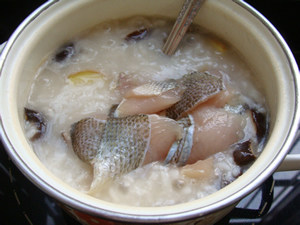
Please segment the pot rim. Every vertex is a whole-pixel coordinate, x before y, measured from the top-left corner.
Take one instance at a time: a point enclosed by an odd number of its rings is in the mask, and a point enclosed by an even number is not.
[[[278,152],[272,161],[270,161],[265,170],[258,174],[256,176],[255,182],[249,182],[245,187],[241,188],[235,193],[222,199],[218,202],[213,203],[201,208],[197,207],[191,210],[184,210],[184,206],[180,212],[160,214],[156,215],[151,214],[151,215],[116,211],[100,208],[75,199],[52,186],[47,182],[41,178],[22,159],[14,148],[4,128],[2,118],[0,122],[0,130],[2,142],[5,146],[9,155],[13,161],[26,177],[48,194],[62,202],[81,211],[94,215],[115,220],[142,222],[157,222],[162,221],[166,222],[190,219],[199,216],[206,215],[212,212],[233,204],[243,197],[245,196],[262,184],[266,178],[272,174],[280,164],[284,158],[294,140],[300,119],[299,106],[299,92],[300,82],[298,66],[286,42],[273,25],[261,14],[250,5],[241,0],[232,0],[232,1],[245,9],[257,18],[272,34],[281,47],[288,61],[294,81],[295,95],[295,111],[292,120],[293,121],[283,145]],[[26,27],[42,13],[61,0],[50,0],[37,9],[28,17],[24,21],[15,31],[6,44],[1,54],[0,63],[0,74],[2,74],[2,70],[7,56],[16,41]],[[130,208],[142,208],[140,207],[127,207]],[[153,209],[153,207],[142,207],[145,208],[149,208]],[[189,203],[179,204],[184,205]],[[174,206],[166,206],[170,207]]]

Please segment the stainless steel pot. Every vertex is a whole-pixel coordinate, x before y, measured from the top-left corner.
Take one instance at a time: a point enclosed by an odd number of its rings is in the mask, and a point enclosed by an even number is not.
[[[206,28],[227,41],[234,46],[252,69],[257,79],[262,86],[270,111],[270,133],[265,147],[262,153],[249,170],[232,183],[219,191],[204,198],[187,203],[164,207],[131,207],[114,204],[99,200],[75,190],[57,178],[45,168],[34,153],[24,134],[23,110],[35,72],[43,59],[72,36],[97,24],[108,19],[124,18],[133,15],[161,15],[175,18],[183,2],[182,0],[109,0],[55,0],[47,2],[29,16],[17,29],[6,44],[1,54],[0,63],[1,72],[0,83],[0,93],[1,137],[9,155],[17,166],[31,181],[48,194],[60,202],[83,223],[93,224],[114,223],[109,221],[141,223],[182,223],[213,224],[229,212],[239,200],[255,189],[278,168],[282,170],[300,169],[300,155],[287,155],[290,147],[297,135],[300,115],[299,109],[299,71],[292,54],[284,40],[272,25],[259,13],[242,1],[236,0],[206,0],[194,22]]]

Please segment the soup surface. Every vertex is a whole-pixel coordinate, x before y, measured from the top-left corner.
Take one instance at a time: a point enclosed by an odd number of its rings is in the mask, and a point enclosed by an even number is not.
[[[125,20],[108,21],[74,38],[51,54],[37,71],[36,75],[25,110],[26,132],[38,157],[50,171],[72,187],[101,199],[111,202],[139,206],[159,206],[176,204],[193,200],[209,195],[233,181],[245,171],[261,151],[267,125],[266,116],[265,101],[252,78],[251,71],[231,46],[197,26],[191,27],[173,56],[166,56],[162,51],[163,44],[172,27],[173,22],[163,18],[152,18],[136,16]],[[129,142],[140,134],[139,129],[142,116],[149,126],[145,128],[145,147],[141,152],[141,157],[125,158],[125,165],[135,165],[129,169],[113,164],[108,175],[109,179],[103,180],[104,161],[101,157],[116,158],[123,147],[135,153],[137,148]],[[86,152],[85,145],[81,140],[90,140],[86,130],[86,118],[99,126],[116,126],[107,124],[119,121],[116,137],[111,141],[111,133],[104,134],[108,128],[100,134],[101,148],[97,144],[95,151]],[[174,105],[182,99],[184,95],[191,95],[198,90],[197,82],[201,79],[214,87],[208,90],[207,84],[200,91],[204,98],[175,118],[168,115]],[[182,141],[185,136],[183,152],[187,154],[187,158],[173,159],[170,149]],[[126,129],[124,123],[132,119],[135,121],[133,130],[128,136],[128,143],[118,131]],[[182,118],[190,118],[188,127],[177,125]],[[154,85],[165,85],[168,89],[161,89],[157,92],[150,88]],[[111,155],[106,155],[110,145],[117,147],[109,150]],[[100,156],[97,149],[102,149],[104,153]],[[123,172],[111,175],[117,169]],[[104,136],[108,141],[103,145]],[[117,110],[111,110],[116,104]]]

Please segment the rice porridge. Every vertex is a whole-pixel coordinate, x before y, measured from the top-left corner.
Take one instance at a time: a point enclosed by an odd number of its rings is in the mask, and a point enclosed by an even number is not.
[[[125,20],[114,20],[103,23],[75,37],[49,55],[38,70],[25,108],[26,134],[40,160],[52,173],[71,186],[78,190],[104,200],[111,202],[136,206],[158,206],[171,205],[191,201],[209,195],[233,181],[245,171],[260,154],[267,131],[267,113],[264,98],[253,80],[251,71],[231,46],[199,27],[193,25],[188,31],[178,49],[173,56],[166,56],[162,51],[162,47],[172,27],[173,21],[163,18],[134,16]]]

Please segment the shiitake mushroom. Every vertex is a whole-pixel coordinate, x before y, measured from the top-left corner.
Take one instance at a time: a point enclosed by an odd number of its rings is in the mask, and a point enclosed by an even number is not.
[[[59,48],[54,57],[54,60],[57,62],[62,62],[66,60],[68,58],[72,57],[75,53],[75,47],[74,43],[70,42],[71,43],[68,43]]]
[[[257,141],[259,142],[266,136],[267,130],[268,129],[266,116],[265,114],[258,111],[254,109],[251,109],[251,115],[254,123],[256,127],[256,131]]]
[[[24,107],[25,120],[32,124],[36,130],[35,132],[30,138],[31,141],[34,141],[40,138],[45,134],[46,130],[46,121],[45,116],[41,113],[31,109],[25,108]]]
[[[252,149],[252,144],[250,140],[244,142],[236,144],[235,149],[233,153],[233,157],[236,164],[240,166],[243,166],[248,164],[252,162],[256,159],[256,157]]]
[[[144,39],[149,33],[149,29],[145,28],[144,28],[137,30],[130,33],[125,37],[125,40],[128,41],[134,40],[136,41]]]

